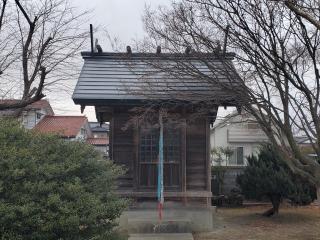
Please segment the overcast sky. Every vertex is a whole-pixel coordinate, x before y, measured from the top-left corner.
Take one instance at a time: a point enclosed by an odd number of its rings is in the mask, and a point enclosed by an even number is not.
[[[134,39],[141,39],[145,35],[142,21],[142,17],[145,5],[149,5],[155,8],[159,5],[170,5],[171,0],[73,0],[73,5],[79,9],[79,11],[88,10],[92,10],[91,15],[91,19],[88,23],[88,29],[89,27],[89,23],[91,23],[100,30],[99,41],[102,46],[104,51],[113,51],[108,43],[107,38],[103,33],[104,30],[108,31],[111,38],[117,38],[122,43],[126,45],[132,45]],[[74,104],[71,98],[72,89],[76,83],[77,79],[69,79],[73,83],[70,89],[66,92],[57,92],[55,91],[47,95],[54,109],[56,114],[63,115],[80,115],[80,107]],[[88,117],[91,122],[96,120],[93,107],[86,107],[84,114]],[[79,55],[79,63],[81,66],[82,62]]]
[[[92,10],[91,14],[91,18],[88,24],[88,29],[91,22],[99,31],[98,37],[104,51],[112,51],[111,47],[104,32],[106,30],[112,38],[117,38],[124,46],[129,45],[133,46],[134,39],[142,39],[145,35],[142,19],[142,16],[146,5],[156,9],[160,5],[170,6],[172,0],[73,0],[73,5],[79,9],[79,11]],[[80,110],[80,106],[74,104],[71,98],[72,93],[78,78],[73,78],[69,80],[72,83],[70,88],[65,91],[54,91],[47,96],[57,115],[81,115]],[[86,107],[84,113],[89,119],[89,121],[96,121],[95,113],[93,107]],[[223,108],[219,108],[219,116],[224,116],[234,109],[228,109],[226,112]],[[79,66],[82,66],[82,60],[79,54]],[[88,44],[90,43],[90,39],[88,39]],[[82,49],[86,51],[90,49]]]

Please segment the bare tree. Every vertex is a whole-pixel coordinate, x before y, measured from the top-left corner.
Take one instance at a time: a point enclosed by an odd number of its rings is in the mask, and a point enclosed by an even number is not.
[[[14,102],[8,102],[4,101],[0,102],[0,110],[12,108],[20,108],[39,100],[44,97],[44,90],[48,90],[50,86],[56,83],[60,80],[67,80],[71,75],[75,67],[75,61],[80,49],[81,49],[88,34],[83,27],[85,23],[87,12],[76,13],[74,8],[70,6],[67,0],[50,0],[40,1],[36,0],[19,2],[19,0],[9,1],[3,0],[0,11],[0,74],[0,95],[2,99],[11,96],[18,97],[20,101]]]
[[[146,9],[145,18],[145,26],[152,41],[144,42],[143,47],[149,49],[161,44],[167,52],[176,53],[190,45],[194,50],[193,54],[206,53],[214,53],[224,63],[229,72],[230,84],[225,84],[220,81],[217,74],[218,68],[207,59],[201,61],[212,71],[205,74],[192,64],[188,63],[182,67],[168,70],[182,76],[188,75],[204,80],[213,87],[219,87],[232,94],[238,104],[255,117],[271,141],[285,158],[292,171],[304,177],[317,186],[318,192],[318,201],[320,197],[320,111],[319,94],[320,96],[319,47],[320,42],[319,29],[310,20],[292,11],[285,5],[265,0],[185,0],[173,4],[171,8]],[[217,39],[223,39],[226,33],[228,37],[228,48],[237,54],[235,65],[242,79],[237,85],[231,84],[234,76],[233,67],[227,59],[228,54],[221,47]],[[293,138],[296,133],[306,135],[309,139],[313,149],[318,156],[317,160],[305,156]],[[313,8],[312,12],[315,19],[320,19],[319,5],[314,0],[304,1],[304,5]],[[208,95],[204,101],[211,100]]]
[[[299,0],[301,1],[293,0],[269,0],[272,1],[282,3],[298,16],[303,18],[310,22],[312,24],[319,29],[320,29],[320,22],[317,17],[319,10],[320,4],[319,6],[319,1],[313,0],[315,1],[307,1]]]

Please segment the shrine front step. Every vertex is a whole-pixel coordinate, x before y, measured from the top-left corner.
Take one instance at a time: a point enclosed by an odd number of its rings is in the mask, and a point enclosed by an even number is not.
[[[191,233],[157,233],[155,234],[130,234],[129,239],[127,240],[194,240],[194,239]]]

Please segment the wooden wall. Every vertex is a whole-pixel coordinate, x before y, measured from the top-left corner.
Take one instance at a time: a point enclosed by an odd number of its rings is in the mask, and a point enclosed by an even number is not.
[[[134,135],[135,131],[132,126],[125,130],[123,129],[128,122],[130,118],[130,114],[126,111],[121,111],[120,109],[114,111],[113,117],[111,121],[111,128],[110,145],[111,157],[115,162],[116,164],[123,165],[127,171],[125,175],[119,179],[119,184],[118,182],[119,189],[130,190],[128,189],[133,189],[135,183],[134,178],[135,174],[134,173],[136,158],[135,160],[136,154],[135,156],[136,149],[134,139]]]
[[[208,163],[209,149],[208,151],[209,140],[208,136],[209,132],[209,126],[208,121],[204,118],[191,121],[185,121],[188,123],[182,133],[182,137],[185,141],[184,145],[186,149],[184,154],[182,154],[182,161],[186,161],[181,164],[182,170],[182,175],[185,171],[185,176],[182,177],[182,191],[211,191],[211,186],[207,185],[211,178],[208,174]],[[124,165],[128,170],[125,176],[121,177],[119,180],[119,190],[130,191],[137,191],[137,183],[138,173],[137,169],[138,153],[138,130],[132,126],[125,130],[124,127],[132,117],[133,114],[123,109],[114,109],[114,110],[110,124],[110,156],[117,164]]]
[[[202,190],[202,191],[207,189],[207,165],[206,138],[206,119],[198,119],[187,123],[186,136],[186,184],[187,190]]]

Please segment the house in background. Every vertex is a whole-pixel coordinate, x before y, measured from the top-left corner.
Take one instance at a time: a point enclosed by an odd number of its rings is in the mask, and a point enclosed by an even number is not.
[[[219,162],[213,161],[213,165],[217,165],[226,166],[223,184],[223,194],[228,194],[234,188],[236,188],[236,176],[242,172],[247,163],[246,157],[258,153],[260,144],[268,141],[268,138],[262,130],[256,120],[248,113],[244,112],[241,114],[234,112],[225,117],[224,119],[216,123],[211,130],[210,139],[211,149],[228,148],[233,151],[230,156],[222,158]],[[217,184],[213,182],[213,192],[217,194],[217,189],[215,189]],[[213,181],[215,180],[215,176],[213,174]]]
[[[104,156],[108,156],[108,140],[107,129],[103,126],[100,127],[99,123],[94,123],[89,124],[87,117],[83,116],[45,116],[36,126],[34,129],[39,132],[44,133],[50,133],[59,135],[62,138],[69,141],[82,141],[87,143],[93,145],[95,149],[101,152]],[[95,126],[92,129],[91,126]]]
[[[92,145],[98,150],[104,154],[104,156],[108,157],[109,155],[109,123],[103,123],[101,124],[97,122],[89,122],[92,134],[92,138],[88,138],[86,142]]]
[[[34,129],[41,133],[46,133],[57,134],[62,138],[71,141],[85,141],[89,138],[92,138],[92,134],[87,117],[83,116],[45,116],[36,126]]]
[[[36,131],[43,133],[52,133],[60,135],[63,138],[69,140],[85,141],[95,147],[98,151],[102,152],[104,156],[108,156],[108,142],[109,124],[104,123],[102,124],[95,122],[88,122],[87,118],[83,116],[55,116],[52,108],[48,100],[44,99],[33,103],[21,109],[12,109],[0,111],[0,117],[8,117],[13,116],[19,119],[24,127],[27,129],[36,129]],[[0,100],[3,103],[16,103],[20,100],[10,99]]]
[[[246,161],[246,157],[253,154],[257,153],[258,150],[261,143],[268,141],[268,137],[266,135],[262,130],[257,122],[254,117],[247,113],[237,114],[239,113],[235,112],[228,115],[221,121],[214,125],[212,129],[211,128],[210,139],[211,149],[216,148],[222,147],[224,148],[229,147],[233,152],[229,159],[223,159],[220,165],[227,166],[245,166],[247,162]]]
[[[94,138],[108,138],[109,136],[109,123],[103,123],[101,124],[97,122],[89,122],[90,127]]]
[[[89,144],[93,145],[95,149],[99,151],[106,157],[110,156],[109,155],[109,139],[107,138],[98,138],[92,137],[94,138],[89,138],[85,141]]]
[[[8,110],[0,111],[0,117],[10,116],[14,115],[16,111],[18,112],[17,117],[17,118],[21,120],[22,125],[27,129],[31,129],[35,127],[37,123],[41,121],[44,116],[50,115],[48,116],[54,115],[54,112],[48,100],[43,99],[45,100],[40,100],[31,104],[27,106],[22,109],[14,110]],[[19,100],[12,99],[9,99],[5,100],[0,100],[1,102],[10,103],[15,103],[19,101]]]

